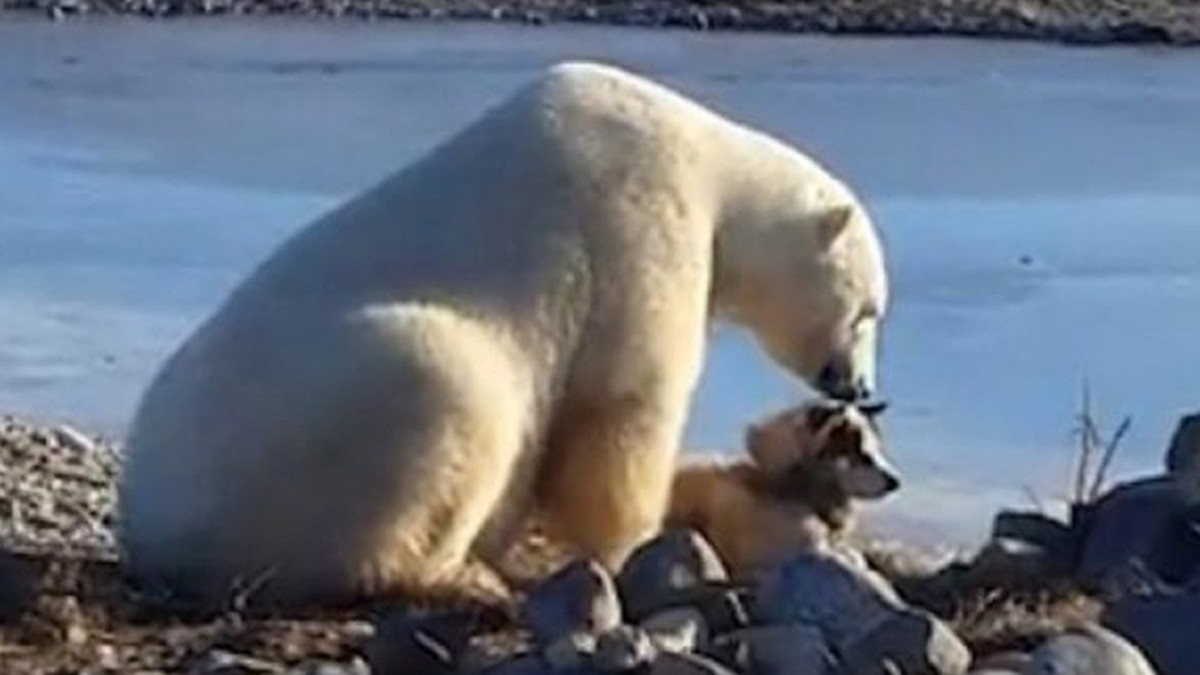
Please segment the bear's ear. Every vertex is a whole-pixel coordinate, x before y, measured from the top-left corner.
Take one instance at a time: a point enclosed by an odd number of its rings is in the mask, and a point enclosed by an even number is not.
[[[830,208],[817,217],[816,232],[819,243],[825,246],[829,246],[847,230],[852,220],[854,209],[851,205],[841,205]]]

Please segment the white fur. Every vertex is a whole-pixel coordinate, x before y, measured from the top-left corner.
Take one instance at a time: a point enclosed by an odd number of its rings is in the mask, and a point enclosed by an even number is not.
[[[642,78],[602,65],[575,63],[556,66],[424,158],[312,224],[269,258],[167,362],[144,395],[128,441],[129,459],[121,489],[124,546],[137,573],[215,583],[271,571],[277,588],[301,594],[367,592],[461,584],[470,554],[493,558],[509,544],[515,522],[536,504],[569,540],[612,566],[659,528],[688,403],[699,373],[709,318],[720,314],[751,329],[780,363],[811,381],[832,358],[849,362],[849,376],[873,385],[875,323],[886,307],[886,282],[881,253],[870,221],[848,189],[807,157]]]

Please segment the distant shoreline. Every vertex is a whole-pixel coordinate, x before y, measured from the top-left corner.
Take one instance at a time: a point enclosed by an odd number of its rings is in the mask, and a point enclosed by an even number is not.
[[[450,20],[477,20],[531,24],[584,23],[642,27],[796,33],[876,35],[927,35],[1034,40],[1071,44],[1200,45],[1200,4],[1185,0],[890,0],[767,1],[747,0],[684,2],[670,0],[287,0],[0,0],[0,11],[39,12],[59,21],[75,15],[134,15],[155,18],[220,15],[241,16],[280,15],[356,19],[443,21]]]

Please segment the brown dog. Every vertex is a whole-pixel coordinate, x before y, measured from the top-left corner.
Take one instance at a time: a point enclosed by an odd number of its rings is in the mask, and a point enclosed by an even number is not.
[[[677,471],[665,526],[694,528],[708,538],[736,577],[744,578],[800,550],[821,548],[850,529],[853,499],[879,499],[899,488],[899,478],[883,456],[879,430],[872,418],[882,411],[883,405],[859,406],[824,400],[783,411],[749,427],[746,443],[750,459],[728,463],[698,462],[685,464]]]

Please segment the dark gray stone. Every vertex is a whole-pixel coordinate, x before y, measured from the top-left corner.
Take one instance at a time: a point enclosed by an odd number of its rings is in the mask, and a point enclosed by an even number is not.
[[[449,674],[456,671],[460,657],[464,654],[470,637],[471,617],[464,612],[448,612],[426,615],[419,615],[397,610],[376,622],[376,632],[365,648],[366,659],[374,675],[387,675],[418,672],[427,675]]]
[[[679,607],[695,608],[701,612],[712,634],[720,634],[750,625],[750,590],[724,582],[707,582],[697,586],[663,592],[651,602],[635,603],[631,609],[627,604],[624,611],[629,622],[639,622],[656,613]]]
[[[1148,598],[1132,598],[1119,603],[1107,611],[1104,617],[1104,623],[1139,646],[1162,675],[1195,675],[1200,672],[1200,594]]]
[[[834,669],[834,658],[819,629],[813,626],[801,624],[786,624],[748,628],[718,637],[712,646],[713,656],[733,669],[755,675],[822,675]]]
[[[1171,583],[1181,583],[1190,577],[1198,561],[1188,554],[1189,541],[1197,535],[1189,524],[1190,506],[1175,483],[1168,478],[1150,478],[1123,484],[1115,488],[1097,502],[1087,518],[1087,528],[1077,573],[1081,581],[1094,586],[1109,587],[1108,581],[1128,576],[1130,567],[1137,566]]]
[[[36,585],[38,570],[31,562],[7,551],[0,551],[0,623],[14,621],[24,613],[33,603],[36,597]]]
[[[888,582],[875,572],[851,564],[841,557],[812,552],[803,554],[766,574],[755,593],[753,612],[758,622],[770,624],[808,624],[820,629],[836,653],[842,653],[850,645],[905,606]]]
[[[657,657],[648,669],[648,675],[737,675],[718,662],[717,662],[696,654],[686,654],[664,653]]]
[[[584,668],[559,670],[553,668],[540,658],[527,655],[507,660],[483,671],[483,675],[590,675],[596,671]],[[424,675],[424,671],[415,667],[410,670],[401,670],[393,671],[398,674],[403,673],[407,675]]]
[[[967,647],[947,625],[929,613],[917,610],[907,610],[896,613],[862,638],[839,650],[843,674],[848,675],[892,675],[897,672],[909,675],[960,675],[967,672],[971,662],[971,654]]]
[[[1165,460],[1167,472],[1194,490],[1193,495],[1200,496],[1200,412],[1182,417],[1178,423],[1169,445]]]
[[[598,634],[615,628],[621,622],[621,609],[613,580],[602,566],[592,561],[577,561],[567,565],[541,583],[531,592],[522,609],[524,622],[532,633],[536,643],[543,646],[550,644],[571,633],[580,632]]]
[[[967,577],[972,584],[1000,588],[1033,588],[1042,587],[1049,581],[1069,575],[1072,571],[1070,563],[1059,556],[1053,554],[1040,545],[1021,540],[1001,537],[992,539],[979,552],[969,566]]]
[[[1142,653],[1136,647],[1116,633],[1096,625],[1087,625],[1049,639],[1031,654],[1031,662],[1024,672],[1028,675],[1155,675],[1155,671]],[[1197,671],[1187,671],[1193,675]]]
[[[1040,557],[1045,566],[1044,572],[1048,574],[1067,574],[1074,570],[1079,558],[1081,541],[1079,530],[1060,520],[1039,513],[1008,511],[1001,511],[994,519],[992,537],[997,540],[1018,541],[1037,548],[1041,551]]]
[[[998,512],[994,519],[992,536],[1019,540],[1045,547],[1052,548],[1068,544],[1074,537],[1074,531],[1067,523],[1040,513],[1011,511]]]
[[[662,608],[677,600],[679,592],[718,582],[728,582],[728,575],[719,557],[710,544],[698,532],[681,529],[667,532],[636,549],[627,561],[617,578],[617,587],[629,617],[636,620]]]
[[[587,632],[575,632],[564,636],[546,646],[542,650],[542,658],[554,671],[561,671],[579,668],[591,662],[596,650],[597,636]]]
[[[1024,652],[1012,651],[992,655],[976,662],[972,670],[973,675],[980,673],[1020,673],[1026,671],[1032,664],[1032,658],[1030,654]]]

